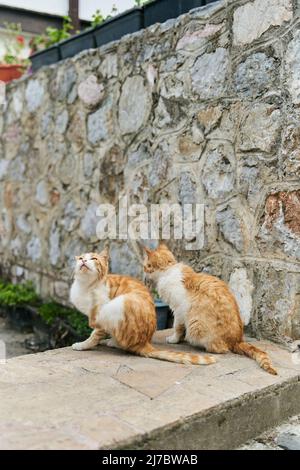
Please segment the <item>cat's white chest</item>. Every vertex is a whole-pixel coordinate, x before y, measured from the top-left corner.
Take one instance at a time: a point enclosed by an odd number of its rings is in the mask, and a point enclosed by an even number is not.
[[[70,300],[72,303],[79,311],[88,316],[89,312],[91,308],[91,299],[87,296],[85,291],[80,284],[80,283],[75,280],[72,285],[70,291]]]
[[[70,300],[77,309],[84,314],[88,316],[91,310],[95,305],[99,306],[106,304],[109,300],[109,290],[106,284],[99,284],[96,289],[89,290],[86,286],[75,280],[71,287],[70,294]]]
[[[163,301],[167,303],[173,311],[176,317],[180,317],[184,320],[183,318],[186,314],[189,308],[190,304],[188,298],[186,289],[183,283],[183,276],[180,264],[172,267],[160,274],[158,280],[157,284],[157,288],[159,295]]]

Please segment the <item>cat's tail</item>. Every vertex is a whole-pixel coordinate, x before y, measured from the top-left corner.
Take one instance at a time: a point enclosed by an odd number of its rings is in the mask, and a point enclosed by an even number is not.
[[[212,364],[216,362],[216,360],[213,356],[205,355],[194,354],[188,353],[157,349],[150,344],[149,344],[134,352],[144,357],[157,359],[172,362],[183,364],[206,365]]]
[[[234,345],[231,351],[237,354],[245,355],[255,360],[260,366],[264,370],[273,375],[277,375],[278,374],[272,365],[271,361],[267,353],[256,347],[248,343],[244,342],[241,342]]]

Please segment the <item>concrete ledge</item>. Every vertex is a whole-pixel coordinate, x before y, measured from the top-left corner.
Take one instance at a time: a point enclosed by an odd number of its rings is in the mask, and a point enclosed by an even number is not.
[[[290,416],[300,412],[300,366],[290,353],[271,343],[254,341],[256,344],[267,350],[279,372],[279,376],[274,377],[261,370],[253,360],[232,354],[217,356],[218,363],[211,366],[186,366],[132,356],[122,351],[100,347],[97,351],[77,352],[67,348],[11,359],[4,365],[0,365],[0,449],[227,449],[234,448]],[[167,332],[157,332],[155,341],[160,347]],[[168,349],[190,350],[188,345],[172,346],[168,345]]]

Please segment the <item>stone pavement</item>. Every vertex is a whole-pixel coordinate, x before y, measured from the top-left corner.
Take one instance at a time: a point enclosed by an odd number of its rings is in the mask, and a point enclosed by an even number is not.
[[[288,420],[279,426],[268,431],[253,440],[248,442],[239,449],[242,450],[300,450],[300,415]]]
[[[217,356],[218,362],[210,366],[187,366],[138,357],[102,346],[93,351],[79,352],[66,348],[15,358],[0,366],[0,449],[111,449],[115,448],[152,449],[224,449],[235,448],[281,422],[290,416],[300,413],[300,364],[288,351],[268,342],[254,342],[267,350],[279,372],[279,376],[272,376],[261,370],[255,362],[247,358],[231,354]],[[156,333],[155,342],[162,343],[169,330]],[[189,350],[187,345],[167,345],[168,349]]]
[[[6,319],[0,316],[0,341],[5,342],[6,348],[6,357],[9,358],[32,353],[25,347],[25,340],[32,337],[32,333],[24,333],[11,328],[8,323]]]

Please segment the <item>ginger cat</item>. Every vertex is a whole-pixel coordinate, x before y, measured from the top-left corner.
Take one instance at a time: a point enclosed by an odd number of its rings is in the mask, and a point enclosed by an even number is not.
[[[211,275],[194,272],[192,268],[178,262],[165,244],[160,244],[156,250],[145,249],[147,255],[144,264],[144,270],[156,283],[158,292],[163,301],[169,304],[174,314],[174,334],[166,339],[168,343],[178,343],[185,338],[190,344],[202,347],[212,353],[225,353],[231,351],[237,354],[245,355],[257,361],[261,368],[274,375],[278,373],[272,366],[268,354],[254,346],[243,341],[243,325],[236,300],[225,282]]]
[[[105,250],[100,253],[88,253],[76,258],[76,264],[74,278],[70,293],[70,300],[82,313],[88,316],[90,325],[94,330],[88,339],[80,343],[73,344],[73,350],[85,350],[93,348],[109,335],[111,339],[101,342],[112,347],[118,347],[141,356],[185,364],[211,364],[216,362],[214,357],[180,352],[173,352],[165,350],[158,350],[150,344],[153,335],[156,329],[156,314],[153,300],[146,286],[136,279],[126,276],[108,274],[108,252]]]

